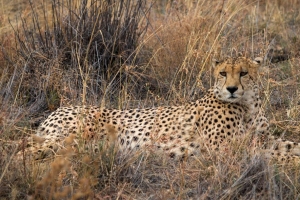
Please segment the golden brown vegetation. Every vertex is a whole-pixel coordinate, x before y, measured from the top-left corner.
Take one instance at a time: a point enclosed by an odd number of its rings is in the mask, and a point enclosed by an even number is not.
[[[261,85],[265,108],[275,135],[299,142],[300,120],[299,106],[300,38],[300,2],[296,0],[223,0],[205,1],[180,0],[144,1],[119,1],[44,1],[31,4],[25,0],[2,2],[0,14],[1,51],[0,56],[0,123],[0,199],[18,199],[22,198],[35,199],[231,199],[254,199],[257,193],[263,192],[261,199],[300,199],[299,163],[282,166],[275,163],[270,163],[259,157],[251,157],[246,144],[241,142],[233,143],[229,149],[224,149],[222,153],[210,152],[200,157],[182,162],[172,161],[154,152],[139,152],[126,158],[120,157],[115,149],[104,144],[98,152],[77,148],[75,156],[72,148],[68,149],[55,159],[37,162],[25,156],[21,163],[14,158],[14,153],[25,148],[19,144],[21,139],[33,133],[37,125],[43,118],[44,111],[52,111],[60,106],[72,104],[90,104],[118,108],[143,107],[155,105],[178,104],[200,98],[212,84],[210,62],[213,57],[221,59],[225,57],[241,54],[250,57],[264,56],[266,65],[262,70]],[[24,16],[15,20],[16,13]]]

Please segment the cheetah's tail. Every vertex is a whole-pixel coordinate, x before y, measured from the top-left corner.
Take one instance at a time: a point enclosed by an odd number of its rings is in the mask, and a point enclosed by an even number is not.
[[[296,161],[291,163],[299,163],[300,161],[300,143],[297,143],[290,141],[279,139],[274,139],[270,147],[264,150],[264,155],[272,160],[276,160],[280,162],[287,163],[288,163],[291,161]]]
[[[289,153],[290,155],[299,156],[300,158],[300,143],[298,143],[286,140],[278,139],[276,139],[272,147],[272,149],[281,153]]]

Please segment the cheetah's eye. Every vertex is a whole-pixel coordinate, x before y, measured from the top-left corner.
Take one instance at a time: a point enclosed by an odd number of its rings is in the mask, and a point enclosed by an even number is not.
[[[241,77],[247,75],[249,73],[247,72],[241,72],[240,75]]]
[[[220,75],[224,77],[226,77],[226,72],[220,72]]]

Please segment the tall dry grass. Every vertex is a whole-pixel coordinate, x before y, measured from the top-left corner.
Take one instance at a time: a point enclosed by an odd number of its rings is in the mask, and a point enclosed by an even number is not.
[[[247,145],[239,142],[233,144],[221,153],[217,152],[209,152],[199,157],[182,162],[170,160],[155,152],[139,152],[126,159],[119,156],[116,151],[103,148],[98,152],[90,150],[80,150],[74,156],[71,150],[64,153],[65,159],[58,158],[38,163],[28,158],[19,163],[14,159],[13,154],[18,148],[14,142],[33,133],[36,126],[42,118],[42,111],[53,110],[59,106],[73,104],[93,104],[119,108],[142,107],[157,105],[178,104],[200,98],[213,83],[211,74],[210,61],[213,57],[220,59],[241,54],[253,58],[259,56],[265,57],[265,65],[261,72],[261,95],[275,135],[282,136],[295,141],[299,141],[299,50],[299,4],[298,0],[254,1],[231,0],[227,1],[137,1],[137,5],[130,1],[60,1],[46,1],[40,4],[25,2],[26,15],[20,19],[7,31],[8,23],[2,14],[0,19],[5,29],[5,33],[1,32],[1,75],[0,81],[1,103],[0,119],[1,123],[0,176],[0,197],[15,199],[25,198],[36,199],[176,199],[255,199],[258,192],[264,194],[260,199],[298,199],[300,191],[299,178],[299,163],[281,166],[267,161],[260,157],[251,157]]]

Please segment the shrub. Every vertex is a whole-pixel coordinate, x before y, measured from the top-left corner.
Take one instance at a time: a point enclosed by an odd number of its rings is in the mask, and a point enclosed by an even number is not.
[[[14,58],[7,57],[13,63],[16,70],[10,80],[12,87],[6,93],[14,97],[22,97],[20,103],[31,107],[33,112],[49,107],[51,110],[57,107],[63,100],[70,99],[75,100],[82,99],[82,103],[86,103],[86,99],[91,95],[94,101],[106,93],[107,87],[116,90],[121,89],[124,78],[122,69],[125,64],[134,64],[137,62],[136,58],[138,42],[140,38],[146,30],[147,25],[141,25],[141,20],[143,20],[147,12],[145,0],[132,1],[128,0],[113,1],[111,0],[99,1],[93,0],[73,1],[53,0],[50,5],[43,3],[42,12],[38,12],[32,2],[30,3],[32,13],[30,17],[26,18],[22,18],[22,24],[18,27],[13,27],[16,38],[16,49],[18,53]]]

